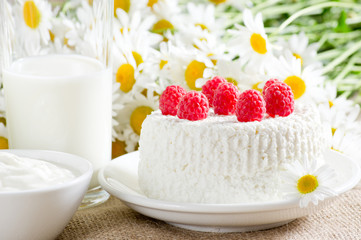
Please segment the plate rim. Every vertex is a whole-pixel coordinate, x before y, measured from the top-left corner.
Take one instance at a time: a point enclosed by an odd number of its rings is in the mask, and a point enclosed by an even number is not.
[[[157,210],[163,210],[175,212],[190,213],[242,213],[261,212],[274,211],[295,208],[299,208],[298,199],[286,199],[277,201],[250,203],[220,204],[185,203],[168,201],[149,198],[144,195],[139,196],[127,193],[118,189],[117,189],[108,182],[104,174],[106,168],[119,161],[124,161],[128,158],[136,158],[137,162],[139,162],[139,151],[135,151],[118,157],[114,159],[100,170],[99,173],[98,178],[101,185],[104,189],[122,201],[130,204]],[[354,174],[352,178],[344,184],[336,189],[335,190],[339,195],[353,188],[361,180],[361,172],[359,164],[354,160],[347,156],[331,149],[329,151],[333,154],[341,156],[349,161],[350,164],[354,166]],[[324,200],[330,199],[335,197],[328,197]],[[318,207],[311,204],[309,207]]]

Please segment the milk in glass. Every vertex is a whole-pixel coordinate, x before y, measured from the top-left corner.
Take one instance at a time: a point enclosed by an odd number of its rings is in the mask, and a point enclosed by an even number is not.
[[[105,69],[101,63],[94,59],[78,55],[47,55],[20,59],[14,62],[9,69],[3,72],[6,107],[6,112],[9,134],[9,148],[26,149],[43,149],[67,152],[81,156],[89,160],[93,164],[94,174],[89,188],[99,185],[97,181],[97,171],[111,159],[111,113],[112,89],[111,73],[109,69]]]

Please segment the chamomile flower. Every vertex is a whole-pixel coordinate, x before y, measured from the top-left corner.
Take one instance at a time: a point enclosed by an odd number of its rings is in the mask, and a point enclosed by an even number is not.
[[[124,10],[119,8],[117,11],[117,16],[114,20],[114,27],[113,27],[115,35],[120,31],[120,33],[127,31],[131,35],[135,34],[138,35],[142,35],[147,41],[151,46],[154,46],[160,42],[163,38],[158,34],[154,34],[149,31],[155,22],[155,16],[150,14],[143,14],[139,11],[136,11],[132,14],[127,14]]]
[[[302,69],[300,59],[295,58],[292,53],[288,51],[278,59],[274,59],[274,64],[268,66],[268,71],[269,75],[275,77],[284,82],[290,86],[294,95],[295,100],[300,101],[313,101],[314,96],[319,93],[319,88],[323,83],[324,78],[323,78],[321,69],[316,68],[313,66],[308,66]]]
[[[121,141],[118,139],[116,139],[112,141],[112,159],[114,159],[118,157],[127,153],[126,149],[125,151],[126,145],[125,141]]]
[[[153,87],[154,91],[161,94],[167,86],[171,85],[171,79],[169,78],[170,72],[169,64],[168,63],[170,59],[172,50],[172,46],[171,42],[162,42],[159,46],[159,50],[151,49],[150,53],[148,60],[144,64],[144,72],[152,79],[157,79],[153,83],[148,86]]]
[[[75,8],[76,16],[76,21],[72,19],[73,23],[68,22],[68,25],[72,25],[65,35],[66,43],[70,48],[75,48],[76,52],[86,56],[96,58],[102,61],[107,58],[107,54],[105,50],[107,45],[106,38],[104,38],[104,34],[111,32],[110,26],[104,23],[106,16],[102,10],[103,6],[101,2],[95,2],[91,5],[86,1],[81,1],[79,5]]]
[[[84,35],[88,30],[93,28],[92,24],[94,23],[94,15],[92,7],[87,1],[70,1],[67,5],[67,11],[63,14],[65,15],[64,24],[70,29],[65,34],[64,38],[67,39],[66,44],[74,48],[77,46],[81,46],[84,42]]]
[[[118,117],[119,126],[117,126],[117,131],[120,132],[118,139],[121,141],[125,141],[126,145],[125,151],[130,152],[136,149],[138,143],[141,130],[141,126],[145,118],[153,111],[158,109],[158,97],[154,95],[152,91],[147,91],[147,97],[140,93],[137,93],[130,97],[127,97],[122,100],[124,105],[122,109],[118,113],[119,119]]]
[[[110,25],[105,23],[107,17],[103,10],[104,5],[100,2],[94,2],[92,5],[92,20],[89,26],[86,30],[83,37],[83,45],[78,46],[79,52],[85,55],[96,58],[102,61],[106,61],[108,57],[107,50],[106,50],[109,46],[109,44],[104,36],[106,34],[111,33],[112,29],[110,29]]]
[[[123,94],[129,93],[131,91],[136,88],[133,86],[139,86],[139,77],[142,70],[143,66],[142,64],[137,65],[136,61],[131,51],[129,50],[123,53],[119,51],[116,47],[113,52],[113,66],[114,78],[116,82],[120,83],[120,89]]]
[[[41,0],[18,0],[14,8],[15,22],[19,29],[15,32],[18,34],[17,39],[25,51],[27,55],[32,55],[37,54],[41,51],[41,46],[46,46],[50,39],[49,31],[53,27],[51,26],[52,10],[50,5],[47,1]]]
[[[246,8],[243,12],[243,20],[246,27],[236,24],[236,30],[228,30],[233,37],[229,42],[231,50],[239,54],[240,58],[247,60],[249,66],[254,68],[263,70],[266,64],[268,64],[273,59],[272,53],[272,49],[271,45],[268,40],[264,27],[261,13],[259,13],[253,18],[251,11]]]
[[[360,111],[355,109],[355,104],[353,101],[349,100],[342,96],[337,96],[337,89],[336,85],[331,83],[327,83],[323,88],[323,99],[318,102],[319,104],[323,104],[328,105],[329,109],[341,109],[347,114],[355,112],[356,117]]]
[[[222,59],[223,60],[230,60],[234,57],[226,53],[227,51],[226,46],[221,40],[221,39],[212,34],[211,34],[207,32],[203,32],[203,34],[202,38],[195,38],[193,41],[193,47],[194,47],[200,51],[204,55],[210,58],[213,63],[216,64],[218,60]]]
[[[314,43],[310,44],[308,38],[303,31],[297,35],[296,34],[291,36],[288,41],[285,41],[282,37],[279,41],[278,45],[282,47],[282,49],[283,55],[286,51],[290,51],[295,58],[300,59],[302,67],[304,67],[315,64],[316,66],[321,67],[322,63],[316,60],[317,50],[319,47],[318,43]]]
[[[224,28],[225,30],[225,19],[221,18],[216,19],[215,14],[215,9],[214,5],[208,4],[199,4],[197,5],[191,2],[186,5],[188,12],[186,16],[187,18],[187,27],[194,27],[199,29],[197,30],[205,31],[211,34],[216,37],[220,37],[225,34]],[[188,28],[188,32],[193,30]]]
[[[357,119],[359,115],[360,111],[360,107],[352,101],[345,98],[341,96],[336,98],[336,86],[331,84],[327,84],[324,89],[324,100],[318,103],[318,107],[320,114],[322,122],[330,127],[333,135],[337,128],[341,127],[349,130],[353,129],[353,131],[358,130],[358,124]]]
[[[170,72],[170,78],[173,82],[173,84],[177,84],[189,90],[201,90],[196,85],[196,80],[204,78],[204,72],[208,76],[212,75],[211,72],[213,71],[214,65],[210,58],[205,56],[201,54],[201,52],[195,49],[187,49],[182,46],[173,48],[172,56],[169,62]]]
[[[244,90],[247,89],[252,89],[262,92],[263,88],[265,84],[271,77],[264,73],[255,71],[247,70],[247,67],[246,67],[243,72],[241,76],[242,81],[238,84],[239,88]]]
[[[115,80],[120,83],[120,90],[124,93],[133,93],[148,87],[154,83],[155,79],[152,79],[147,73],[150,71],[143,71],[145,66],[147,66],[143,63],[148,61],[150,56],[148,52],[152,49],[149,43],[144,39],[142,35],[133,34],[129,36],[128,32],[123,32],[123,34],[119,34],[114,36],[116,49],[115,47],[113,54],[114,60],[113,68],[115,75]]]
[[[180,15],[181,9],[179,8],[178,1],[176,0],[159,0],[155,2],[157,3],[152,4],[152,11],[156,17],[157,18],[155,24],[152,26],[151,31],[155,33],[163,35],[168,31],[172,32],[178,29],[179,24],[179,20],[178,19]]]
[[[242,75],[243,77],[242,63],[239,59],[234,61],[221,59],[222,60],[217,60],[216,67],[215,65],[215,70],[212,72],[206,72],[206,74],[204,74],[204,78],[201,78],[196,81],[196,87],[201,87],[205,84],[207,80],[212,78],[215,76],[221,76],[229,82],[233,83],[235,85],[239,88],[242,89],[242,84],[243,80]]]
[[[223,77],[224,78],[228,81],[233,83],[236,85],[240,84],[242,81],[242,76],[243,72],[242,68],[243,64],[241,60],[228,61],[226,60],[221,60],[217,61],[216,69],[216,74]]]
[[[60,13],[58,18],[53,19],[52,24],[52,30],[48,33],[50,33],[50,40],[52,47],[51,51],[55,53],[64,53],[68,54],[75,53],[75,47],[70,45],[68,42],[68,39],[64,36],[66,36],[67,32],[74,30],[74,26],[73,22],[68,19],[63,13]]]
[[[127,13],[132,15],[135,11],[147,11],[147,6],[148,0],[114,0],[114,16],[117,17],[117,10],[120,9],[121,9]]]
[[[344,154],[354,159],[357,159],[361,165],[361,151],[360,147],[361,141],[361,136],[360,131],[355,131],[351,130],[347,130],[344,128],[340,127],[335,130],[332,134],[330,144],[330,148],[334,150]],[[360,130],[360,126],[358,126],[358,130]]]
[[[336,196],[337,194],[331,187],[332,182],[336,176],[335,170],[326,165],[317,168],[317,160],[311,160],[305,159],[301,162],[297,161],[292,164],[290,164],[286,167],[286,171],[282,174],[282,178],[284,182],[283,192],[286,197],[293,198],[299,198],[299,206],[302,208],[307,207],[310,202],[317,206],[319,200],[321,201],[328,197]]]
[[[143,35],[139,34],[133,34],[131,35],[127,32],[123,32],[123,34],[120,34],[114,35],[116,45],[120,52],[124,53],[127,51],[131,51],[133,57],[136,62],[137,67],[138,66],[148,60],[149,49],[151,49],[151,45],[146,38],[145,40]]]

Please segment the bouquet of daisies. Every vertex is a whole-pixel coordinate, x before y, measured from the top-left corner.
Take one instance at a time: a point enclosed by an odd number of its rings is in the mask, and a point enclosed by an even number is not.
[[[268,79],[277,79],[291,86],[296,102],[308,102],[318,106],[324,126],[329,134],[330,147],[354,158],[361,156],[361,126],[357,121],[360,109],[354,100],[350,100],[361,87],[358,80],[361,70],[361,29],[361,6],[351,1],[339,2],[317,0],[307,1],[267,1],[255,0],[251,1],[221,0],[197,1],[155,0],[114,0],[114,14],[113,35],[112,65],[113,69],[113,158],[137,149],[142,123],[146,116],[158,108],[160,95],[168,85],[179,85],[188,90],[200,90],[207,80],[215,76],[221,76],[236,86],[242,91],[248,89],[261,90]],[[25,55],[54,52],[80,53],[91,56],[97,56],[96,40],[99,33],[92,31],[92,25],[96,23],[97,13],[92,6],[93,1],[80,0],[54,1],[53,4],[42,0],[31,1],[42,16],[34,31],[28,31],[25,24],[18,34],[28,35],[23,50]],[[29,1],[18,0],[13,11],[20,12],[14,15],[21,19],[24,15],[20,13]],[[0,147],[6,147],[6,124],[0,124]],[[2,93],[0,99],[1,115],[5,119]]]

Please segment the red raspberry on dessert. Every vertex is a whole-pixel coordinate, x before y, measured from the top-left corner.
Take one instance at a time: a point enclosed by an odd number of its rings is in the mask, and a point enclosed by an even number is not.
[[[285,117],[291,114],[294,110],[294,97],[293,93],[291,89],[286,83],[280,82],[275,82],[267,88],[266,95],[265,93],[264,97],[266,104],[266,111],[269,116],[274,117],[278,115],[278,116]]]
[[[163,115],[173,115],[173,116],[177,115],[178,105],[180,101],[181,98],[187,93],[185,89],[181,86],[171,85],[166,88],[163,92],[160,97],[159,103],[159,107]]]
[[[236,111],[235,111],[238,121],[242,122],[261,121],[263,118],[266,112],[266,104],[260,92],[256,90],[252,89],[242,92],[241,95],[240,95],[236,105]]]
[[[182,98],[179,103],[178,107],[177,116],[181,119],[186,119],[191,121],[195,121],[200,120],[207,118],[209,110],[209,105],[207,97],[202,93],[200,92],[194,91],[190,91],[184,96]]]
[[[213,104],[214,112],[219,115],[230,115],[234,114],[236,105],[240,92],[234,84],[227,82],[219,85],[215,92],[213,100]]]
[[[215,91],[218,87],[220,84],[228,82],[225,79],[219,76],[216,76],[209,80],[202,86],[202,93],[205,94],[208,99],[210,107],[213,107],[213,100]]]
[[[276,82],[280,82],[279,80],[274,78],[275,79],[269,79],[265,84],[262,91],[264,97],[265,93],[266,95],[267,88],[271,85]]]

